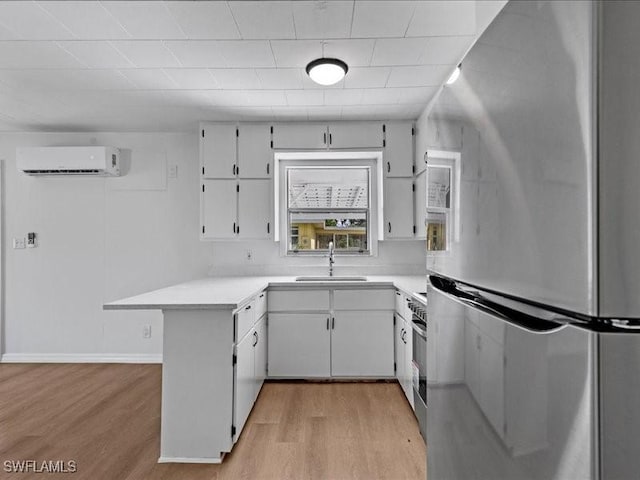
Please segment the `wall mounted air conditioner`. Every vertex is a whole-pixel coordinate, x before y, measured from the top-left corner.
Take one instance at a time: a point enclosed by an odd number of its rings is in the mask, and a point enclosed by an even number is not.
[[[82,175],[105,176],[120,176],[120,153],[117,148],[101,146],[57,146],[55,147],[17,147],[16,152],[17,169],[29,175]]]

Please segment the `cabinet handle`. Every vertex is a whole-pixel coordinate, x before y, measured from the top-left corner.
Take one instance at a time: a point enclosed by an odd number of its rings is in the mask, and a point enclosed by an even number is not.
[[[239,223],[236,228],[236,233],[239,234],[240,230],[239,225]]]
[[[323,142],[326,146],[327,140],[326,135],[326,131],[323,135]]]
[[[259,298],[263,298],[264,297],[264,293],[262,293],[259,297]]]
[[[331,330],[335,329],[335,317],[332,317],[331,329],[333,329]]]
[[[327,330],[329,330],[330,318],[327,318],[326,327]]]
[[[390,173],[391,169],[390,163],[388,160],[387,165],[387,172]]]
[[[394,292],[397,294],[395,295],[401,296],[401,293],[398,291]]]
[[[270,165],[268,162],[266,168],[267,175],[269,175],[270,171]]]
[[[255,347],[258,343],[258,336],[257,332],[254,331],[254,335],[255,341],[253,345],[251,346]]]
[[[233,232],[236,233],[236,224],[234,221],[233,226]]]
[[[249,305],[245,307],[245,310],[250,310],[251,309],[251,305]]]
[[[390,234],[392,230],[391,226],[391,222],[388,222],[388,231]]]
[[[235,177],[236,174],[236,166],[237,165],[233,164],[232,172]]]
[[[268,222],[267,225],[267,233],[270,234],[270,222]]]
[[[329,144],[332,144],[332,135],[330,132],[329,137]]]

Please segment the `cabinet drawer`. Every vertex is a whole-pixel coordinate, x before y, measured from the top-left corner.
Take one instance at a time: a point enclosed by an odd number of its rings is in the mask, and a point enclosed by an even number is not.
[[[394,306],[394,290],[390,289],[379,289],[375,290],[334,290],[334,310],[393,310]]]
[[[404,310],[405,300],[406,296],[400,291],[396,290],[394,294],[395,300],[395,311],[397,312],[404,317]]]
[[[268,305],[269,311],[308,311],[329,310],[330,306],[329,297],[329,290],[301,290],[281,291],[270,291],[268,294]]]
[[[236,342],[239,342],[246,334],[251,328],[255,322],[255,301],[253,301],[247,305],[236,312]]]
[[[257,295],[255,301],[255,308],[256,306],[255,315],[256,320],[259,320],[267,311],[267,294],[266,290]]]

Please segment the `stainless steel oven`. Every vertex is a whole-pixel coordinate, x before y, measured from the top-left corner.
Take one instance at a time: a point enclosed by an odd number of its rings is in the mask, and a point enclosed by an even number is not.
[[[426,439],[427,378],[426,380],[427,368],[427,323],[426,304],[416,298],[421,294],[417,294],[409,303],[409,307],[412,312],[412,317],[411,321],[413,338],[412,377],[412,383],[414,392],[415,412],[419,422],[421,434]]]

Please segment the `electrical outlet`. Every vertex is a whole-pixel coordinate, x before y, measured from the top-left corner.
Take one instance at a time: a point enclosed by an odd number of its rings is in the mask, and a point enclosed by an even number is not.
[[[246,253],[246,259],[249,261],[253,260],[252,259],[252,252],[251,250],[247,250]]]
[[[22,238],[13,238],[13,248],[16,249],[25,249],[26,247],[26,241],[24,237]]]
[[[152,334],[151,325],[148,324],[143,326],[143,338],[147,339],[151,338]]]
[[[178,166],[176,165],[170,165],[169,167],[168,174],[169,178],[177,178],[178,176]]]

